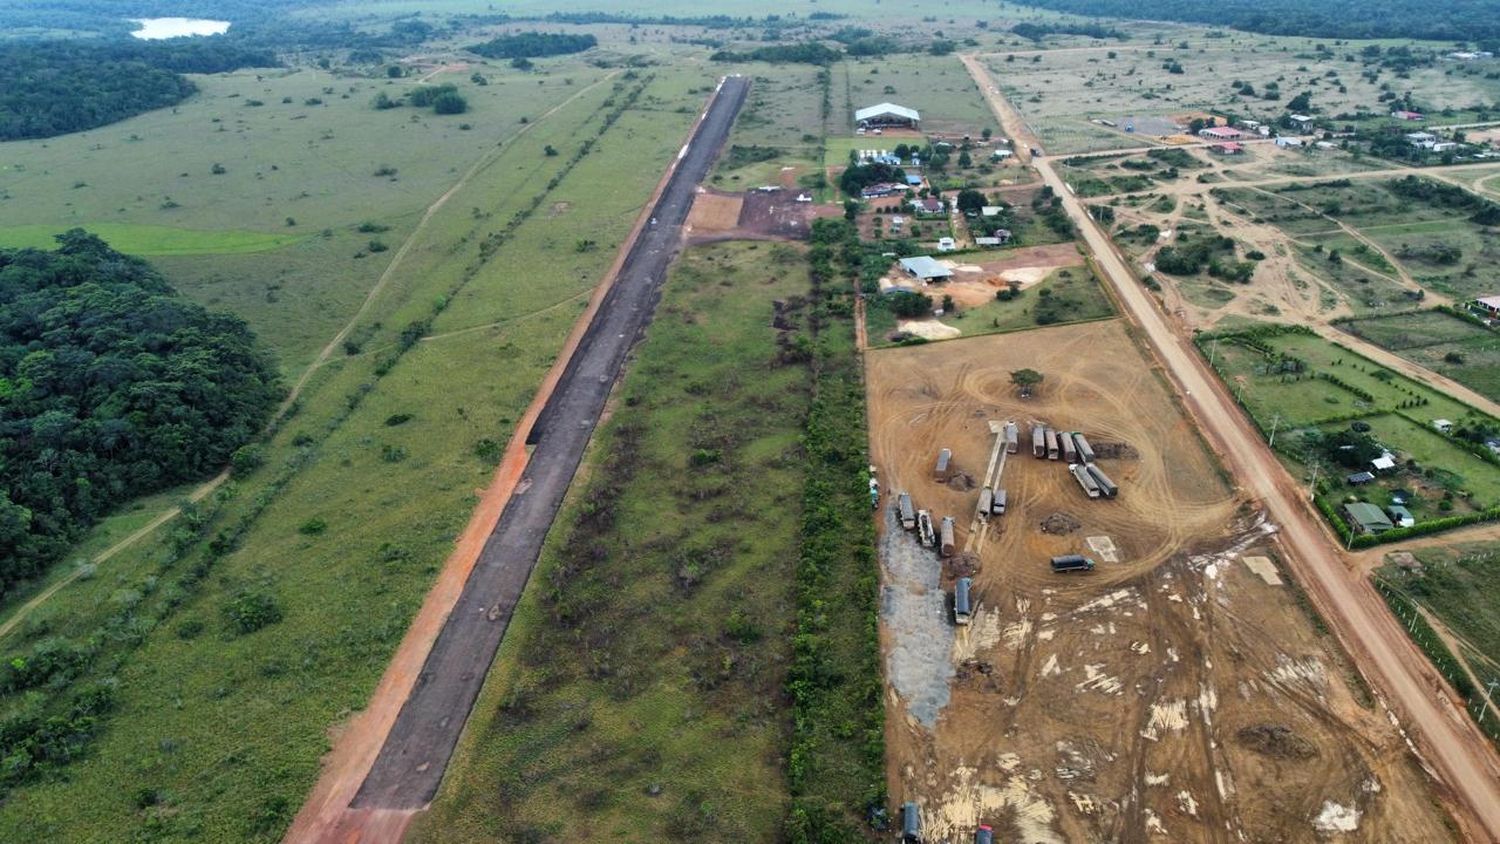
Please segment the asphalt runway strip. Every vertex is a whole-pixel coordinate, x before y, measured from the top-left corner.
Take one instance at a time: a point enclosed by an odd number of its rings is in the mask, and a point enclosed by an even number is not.
[[[535,448],[516,494],[510,499],[424,664],[423,670],[351,806],[357,809],[419,810],[434,797],[518,602],[627,355],[653,316],[666,272],[682,241],[682,229],[697,187],[722,148],[750,85],[745,77],[727,77],[695,134],[679,154],[678,166],[626,258],[619,275],[527,439]]]

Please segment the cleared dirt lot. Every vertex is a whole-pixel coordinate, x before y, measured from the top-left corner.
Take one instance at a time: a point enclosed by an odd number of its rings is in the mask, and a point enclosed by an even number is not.
[[[806,239],[813,219],[822,216],[835,216],[843,212],[839,207],[797,201],[798,196],[808,196],[808,192],[795,189],[755,190],[742,193],[727,193],[701,187],[696,194],[687,222],[689,240],[697,243],[730,239]]]
[[[896,491],[910,491],[917,506],[958,519],[957,544],[975,553],[944,565],[898,528],[882,531],[882,634],[888,675],[888,762],[892,799],[920,803],[929,841],[965,841],[979,822],[994,824],[999,841],[1293,841],[1342,832],[1347,840],[1431,841],[1449,838],[1423,778],[1384,716],[1357,703],[1342,659],[1328,648],[1285,585],[1274,585],[1242,557],[1275,557],[1275,546],[1256,515],[1235,502],[1192,431],[1117,320],[867,353],[872,450],[886,494],[878,517],[884,526]],[[1060,462],[1038,461],[1028,454],[1030,421],[1086,432],[1097,448],[1120,444],[1120,456],[1099,461],[1122,490],[1115,501],[1089,501]],[[1009,490],[1009,512],[970,537],[978,491],[992,452],[991,420],[1021,422],[1023,452],[1007,458],[1002,485]],[[968,628],[953,627],[947,596],[958,573],[975,569],[976,617]],[[1084,576],[1053,576],[1046,558],[1071,551],[1096,558],[1099,570]],[[1033,367],[1047,376],[1038,396],[1022,401],[1010,384],[1009,371]],[[940,485],[931,478],[938,448],[951,447],[961,480]],[[1039,523],[1060,513],[1077,527],[1065,533],[1043,533]]]

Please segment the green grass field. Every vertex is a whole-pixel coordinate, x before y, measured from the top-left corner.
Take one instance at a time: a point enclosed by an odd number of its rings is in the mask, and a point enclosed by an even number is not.
[[[1379,319],[1358,320],[1342,323],[1341,327],[1424,367],[1453,379],[1490,398],[1500,401],[1500,333],[1440,311],[1433,310]]]
[[[786,492],[800,487],[803,469],[798,442],[808,403],[808,370],[803,363],[782,362],[781,342],[800,334],[771,327],[771,301],[804,297],[809,286],[800,252],[785,246],[727,243],[689,249],[671,272],[660,309],[619,391],[620,405],[590,452],[586,483],[574,488],[513,622],[439,800],[422,822],[417,841],[549,840],[596,836],[692,841],[774,840],[787,808],[782,758],[790,722],[780,694],[790,650],[792,570],[798,549],[797,508]],[[785,318],[799,325],[806,315],[795,311]]]
[[[238,230],[199,230],[161,226],[118,223],[84,223],[77,225],[98,235],[119,252],[145,257],[258,253],[286,246],[305,239],[303,235],[277,234]],[[56,245],[55,236],[65,229],[53,225],[22,225],[0,228],[0,248],[22,248],[53,249]]]
[[[1096,320],[1111,316],[1115,313],[1112,303],[1097,279],[1086,265],[1056,269],[1043,281],[1022,291],[1020,296],[1009,301],[994,300],[979,307],[960,308],[956,314],[944,316],[941,321],[958,328],[967,336],[1021,330],[1047,325]]]
[[[252,841],[278,839],[316,776],[330,728],[363,705],[473,506],[473,490],[484,485],[497,455],[491,444],[504,442],[598,279],[702,104],[702,73],[663,68],[652,79],[608,84],[574,100],[510,144],[435,215],[352,335],[360,349],[337,356],[314,376],[296,412],[267,444],[265,467],[230,485],[223,501],[206,509],[202,537],[232,536],[214,548],[173,526],[57,593],[2,643],[8,657],[51,637],[79,643],[108,630],[103,651],[76,680],[112,678],[118,685],[115,708],[77,759],[53,776],[12,790],[0,810],[0,840],[186,839]],[[282,619],[251,634],[237,634],[226,616],[235,600],[248,592],[273,602]],[[204,267],[186,287],[196,296],[255,297]],[[632,113],[605,129],[606,113],[640,83],[646,85]],[[573,166],[567,156],[543,156],[545,143],[570,152],[602,131],[594,151]],[[40,704],[38,697],[0,699],[3,717]],[[452,179],[482,151],[444,161],[439,172]],[[292,344],[307,350],[315,332],[309,325]],[[548,265],[546,280],[512,269]],[[350,207],[344,219],[365,220],[371,209]],[[388,210],[394,238],[403,225],[395,207]],[[428,188],[419,207],[443,191]],[[402,341],[413,331],[431,340]],[[582,238],[599,246],[579,252]]]

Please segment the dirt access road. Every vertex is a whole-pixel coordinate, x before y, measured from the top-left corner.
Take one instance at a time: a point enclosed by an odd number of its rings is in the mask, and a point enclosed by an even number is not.
[[[400,711],[374,704],[352,724],[327,761],[325,773],[288,834],[287,841],[398,841],[413,813],[425,807],[435,793],[541,547],[625,359],[653,313],[666,269],[681,242],[682,228],[697,186],[718,154],[747,93],[748,80],[732,76],[722,84],[670,169],[649,212],[643,214],[629,245],[577,327],[560,363],[549,376],[506,452],[496,478],[376,692],[376,699],[399,692]],[[455,561],[470,544],[477,548],[465,567]],[[425,621],[442,627],[435,633],[417,630]]]
[[[1465,836],[1474,841],[1500,841],[1500,762],[1492,746],[1450,697],[1445,683],[1407,637],[1367,579],[1347,566],[1297,487],[1233,403],[1187,339],[1177,336],[1106,236],[1044,158],[1033,162],[1045,182],[1059,195],[1130,319],[1141,328],[1177,387],[1184,402],[1241,486],[1264,504],[1278,526],[1294,572],[1353,659],[1384,694],[1450,798]],[[993,107],[1004,101],[986,71],[970,58],[964,62]],[[994,110],[1005,131],[1015,136],[1019,115],[1007,104]]]

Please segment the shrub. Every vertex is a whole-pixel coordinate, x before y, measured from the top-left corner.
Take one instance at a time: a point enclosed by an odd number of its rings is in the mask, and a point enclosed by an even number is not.
[[[240,591],[223,607],[223,614],[232,632],[241,635],[252,633],[272,624],[280,622],[284,615],[274,597],[263,591]]]
[[[307,520],[299,526],[298,531],[304,535],[319,535],[325,532],[328,526],[326,520],[320,517],[314,517]]]

